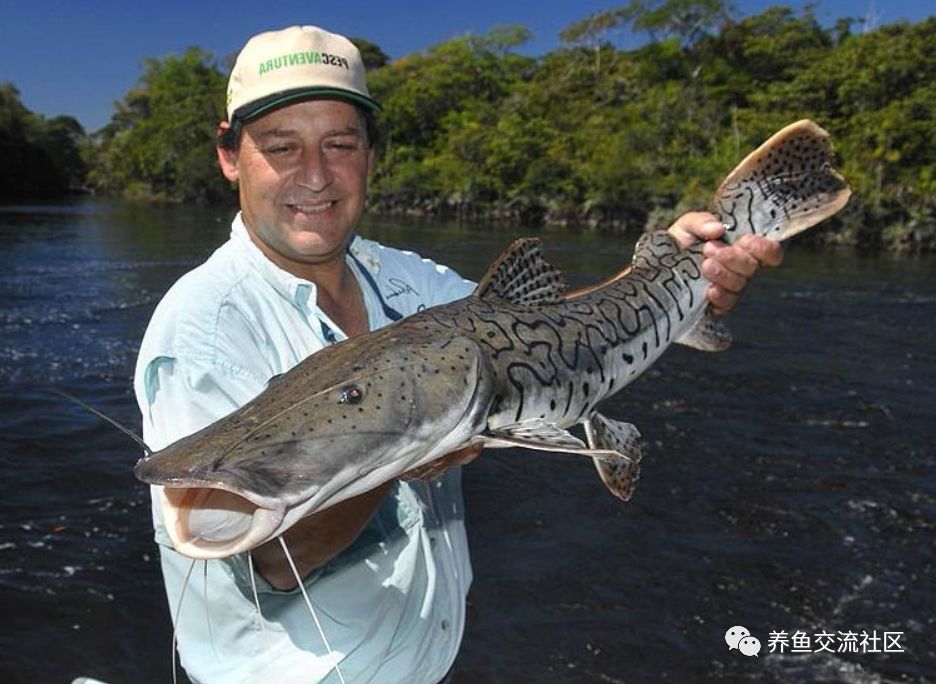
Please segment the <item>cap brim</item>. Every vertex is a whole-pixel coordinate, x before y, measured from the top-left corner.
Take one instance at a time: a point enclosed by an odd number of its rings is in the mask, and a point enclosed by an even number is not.
[[[248,121],[283,106],[300,101],[318,98],[341,99],[362,107],[376,114],[382,110],[381,105],[371,98],[357,92],[337,88],[323,87],[305,88],[278,92],[239,107],[231,116],[232,120],[237,119]]]

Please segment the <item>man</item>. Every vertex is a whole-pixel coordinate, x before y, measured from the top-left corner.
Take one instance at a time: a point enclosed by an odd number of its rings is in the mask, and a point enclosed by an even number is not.
[[[466,296],[474,287],[447,268],[353,235],[364,209],[367,179],[375,164],[374,117],[380,108],[367,91],[360,54],[346,38],[306,25],[254,36],[240,53],[229,80],[227,121],[220,124],[218,158],[223,174],[238,185],[241,211],[233,221],[230,239],[203,264],[179,280],[159,304],[142,343],[134,382],[148,445],[157,450],[226,415],[262,391],[269,380],[330,343],[380,327],[417,310]],[[471,578],[457,465],[478,455],[464,449],[413,475],[423,479],[394,482],[304,519],[284,535],[322,625],[319,633],[279,544],[274,541],[241,557],[209,562],[189,579],[192,562],[171,550],[154,496],[154,522],[182,663],[195,682],[306,682],[331,681],[432,684],[444,680],[457,654],[464,623],[465,597]],[[778,264],[782,255],[776,243],[750,238],[733,247],[709,241],[704,271],[713,284],[708,296],[717,311],[729,310],[759,264]],[[683,243],[717,237],[723,228],[710,213],[685,214],[670,231]],[[393,281],[410,285],[401,296]]]

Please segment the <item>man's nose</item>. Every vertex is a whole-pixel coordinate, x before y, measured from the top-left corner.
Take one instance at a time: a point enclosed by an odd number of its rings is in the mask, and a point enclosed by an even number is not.
[[[333,182],[333,176],[325,154],[321,149],[315,146],[308,146],[304,148],[299,161],[299,167],[297,175],[297,182],[308,189],[319,192],[327,188]]]

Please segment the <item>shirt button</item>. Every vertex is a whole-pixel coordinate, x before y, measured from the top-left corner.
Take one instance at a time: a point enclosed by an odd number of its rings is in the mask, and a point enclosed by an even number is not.
[[[441,622],[441,629],[447,631],[449,628],[450,624],[448,620],[446,619],[442,619]]]
[[[435,546],[437,541],[436,537],[432,536],[429,537],[430,544],[431,548]]]

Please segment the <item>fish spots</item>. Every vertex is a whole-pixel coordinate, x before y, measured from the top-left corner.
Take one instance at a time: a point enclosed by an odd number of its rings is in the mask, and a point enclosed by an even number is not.
[[[574,382],[569,381],[568,385],[568,389],[567,393],[566,404],[564,408],[563,415],[568,415],[569,411],[571,407],[572,400],[574,393]]]

